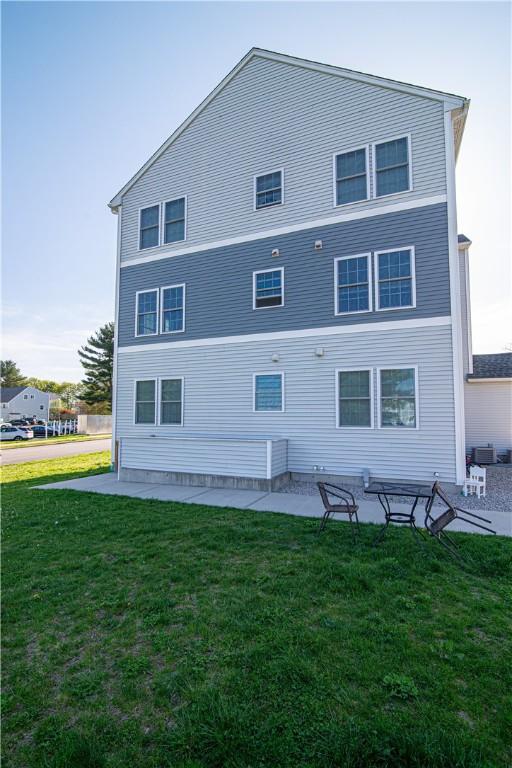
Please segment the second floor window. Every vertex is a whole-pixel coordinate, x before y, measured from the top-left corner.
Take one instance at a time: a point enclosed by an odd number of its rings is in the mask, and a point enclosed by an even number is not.
[[[410,172],[409,141],[408,137],[403,137],[374,145],[375,185],[374,195],[378,197],[409,190],[411,186],[410,181]]]
[[[377,309],[381,310],[414,306],[415,302],[414,271],[414,256],[412,247],[405,249],[380,252],[376,252],[377,292]]]
[[[186,206],[185,198],[183,197],[178,199],[166,202],[164,206],[164,244],[185,240],[185,228]]]
[[[160,205],[153,206],[141,209],[140,214],[140,224],[139,245],[139,249],[144,249],[154,247],[159,245],[160,230],[159,226],[160,212]]]
[[[370,254],[364,254],[351,257],[341,257],[335,261],[336,289],[336,314],[363,312],[370,311],[371,294],[370,283],[371,276],[370,271]]]
[[[256,209],[268,207],[283,203],[283,171],[279,170],[274,172],[255,177],[255,199],[254,203]]]
[[[158,332],[158,289],[141,291],[136,294],[136,336],[153,335]]]
[[[367,168],[368,168],[367,148],[363,147],[355,150],[340,154],[335,156],[335,177],[336,195],[335,204],[340,205],[368,199],[369,195],[368,190]]]
[[[161,311],[162,315],[161,324],[161,333],[172,333],[184,331],[185,303],[185,285],[177,285],[162,288],[161,303]]]
[[[283,305],[283,293],[284,271],[282,267],[278,269],[258,272],[253,273],[253,308],[256,309]]]

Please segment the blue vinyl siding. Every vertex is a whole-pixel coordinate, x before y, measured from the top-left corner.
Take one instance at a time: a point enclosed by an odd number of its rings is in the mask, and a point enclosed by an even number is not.
[[[450,315],[450,300],[447,213],[444,203],[269,238],[122,268],[120,279],[119,346],[212,337],[320,327],[365,322],[382,322],[383,314],[375,311],[335,316],[334,303],[334,260],[338,257],[414,245],[416,268],[416,308],[389,309],[385,314],[385,320]],[[135,291],[186,282],[187,288],[186,330],[177,337],[158,335],[139,338],[134,337]],[[286,278],[286,302],[277,312],[253,312],[253,271],[284,267]],[[323,249],[317,252],[314,247],[315,240],[323,240]],[[280,257],[272,258],[271,251],[279,247]]]

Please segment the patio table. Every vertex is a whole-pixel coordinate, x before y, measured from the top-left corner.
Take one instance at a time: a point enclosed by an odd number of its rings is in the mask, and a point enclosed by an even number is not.
[[[375,546],[381,541],[390,523],[408,524],[415,534],[425,538],[416,525],[414,513],[417,505],[421,498],[428,502],[432,495],[432,488],[428,485],[412,483],[390,482],[383,482],[373,481],[364,489],[364,493],[376,495],[384,511],[385,517],[385,524],[374,541]],[[411,508],[405,511],[400,511],[392,510],[390,499],[391,496],[405,497],[413,499]]]

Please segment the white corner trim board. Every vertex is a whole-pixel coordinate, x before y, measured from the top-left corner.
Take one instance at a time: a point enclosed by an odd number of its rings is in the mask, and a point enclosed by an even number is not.
[[[174,250],[138,256],[123,261],[120,266],[124,268],[136,265],[188,254],[192,254],[227,246],[239,244],[319,227],[398,212],[448,202],[445,194],[431,196],[397,202],[375,208],[352,211],[325,218],[295,224],[267,230],[263,230],[222,240],[205,243]]]
[[[439,317],[417,318],[389,321],[330,326],[315,328],[264,333],[205,338],[166,342],[160,342],[118,347],[118,354],[124,354],[138,352],[148,352],[169,349],[177,349],[197,347],[204,347],[229,344],[238,344],[263,341],[285,340],[290,339],[342,335],[358,333],[364,333],[427,327],[444,326],[451,327],[452,321],[451,316],[437,316]]]

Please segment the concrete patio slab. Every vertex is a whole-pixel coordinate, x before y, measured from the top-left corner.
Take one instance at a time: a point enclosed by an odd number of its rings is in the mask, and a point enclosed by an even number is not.
[[[266,493],[261,491],[232,489],[215,489],[198,486],[166,485],[120,481],[112,472],[100,475],[92,476],[38,486],[41,490],[65,489],[131,497],[167,501],[183,501],[213,506],[228,507],[253,511],[280,513],[301,517],[320,518],[323,513],[323,508],[319,497],[288,493]],[[373,523],[381,525],[385,522],[383,511],[378,502],[363,500],[359,502],[359,518],[361,523]],[[490,525],[499,535],[512,536],[512,513],[499,511],[487,511],[482,514],[491,521]],[[456,519],[450,527],[451,530],[483,534],[487,532],[474,527],[462,520]],[[416,519],[419,526],[423,524],[423,506],[416,514]],[[335,519],[346,520],[345,516],[336,514]]]

